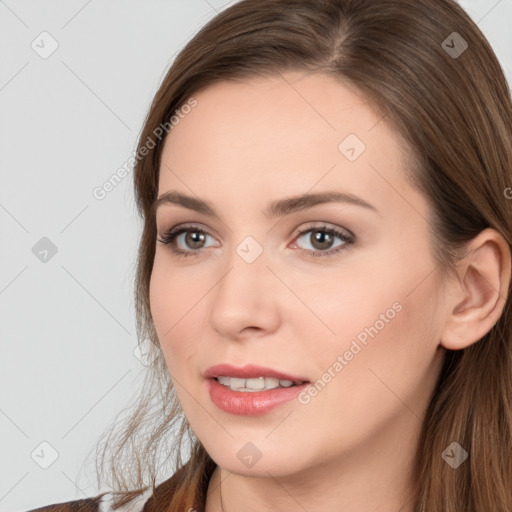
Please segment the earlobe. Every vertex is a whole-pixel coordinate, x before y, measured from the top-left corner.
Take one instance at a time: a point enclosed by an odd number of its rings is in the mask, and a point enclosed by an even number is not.
[[[478,341],[489,332],[499,319],[506,303],[508,295],[511,276],[511,254],[509,245],[503,237],[495,230],[487,227],[468,243],[466,255],[457,268],[459,279],[451,281],[447,286],[449,287],[446,304],[446,319],[440,343],[444,348],[451,350],[460,350]]]

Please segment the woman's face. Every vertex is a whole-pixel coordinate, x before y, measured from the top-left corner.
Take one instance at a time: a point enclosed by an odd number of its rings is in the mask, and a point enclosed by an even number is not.
[[[410,186],[405,176],[404,150],[397,135],[358,93],[326,75],[287,73],[281,77],[215,84],[195,95],[197,105],[184,111],[165,142],[160,169],[159,197],[171,192],[192,198],[182,203],[162,201],[155,214],[159,240],[173,227],[187,228],[166,245],[158,240],[150,286],[151,311],[163,353],[185,415],[203,445],[218,465],[237,474],[280,476],[348,461],[364,464],[368,457],[380,457],[388,463],[412,452],[443,359],[439,345],[442,326],[443,285],[431,254],[428,233],[429,208],[424,196]],[[285,375],[307,383],[290,388]],[[211,376],[235,377],[220,384]],[[231,391],[225,383],[252,391]],[[327,203],[323,194],[341,194]],[[211,369],[223,363],[235,368]],[[263,385],[277,389],[253,391]]]

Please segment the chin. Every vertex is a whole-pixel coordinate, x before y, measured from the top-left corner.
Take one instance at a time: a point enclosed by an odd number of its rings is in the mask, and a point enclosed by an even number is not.
[[[276,478],[283,477],[300,472],[304,467],[306,460],[303,452],[291,445],[287,447],[278,442],[273,443],[269,441],[265,443],[256,441],[252,443],[247,436],[244,440],[234,440],[224,445],[217,444],[213,450],[209,450],[207,444],[205,446],[210,456],[219,467],[232,473],[242,476],[269,478],[269,474]]]

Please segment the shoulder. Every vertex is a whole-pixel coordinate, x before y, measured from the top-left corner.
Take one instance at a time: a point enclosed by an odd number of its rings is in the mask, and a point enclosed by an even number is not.
[[[104,495],[102,494],[97,497],[77,500],[48,505],[26,511],[29,512],[100,512],[101,501],[102,501]]]
[[[156,486],[150,486],[142,492],[122,505],[114,509],[113,504],[115,500],[115,495],[111,492],[105,492],[94,497],[48,505],[35,509],[30,510],[25,512],[160,512],[166,509],[169,502],[176,491],[185,484],[183,479],[187,467],[187,463],[179,469],[169,478]],[[205,500],[209,479],[216,464],[212,463],[206,472],[202,481],[201,488],[195,498],[193,508],[198,512],[203,512],[205,507]]]
[[[109,492],[105,492],[94,497],[48,505],[36,509],[32,509],[26,512],[113,512],[112,505],[114,499],[113,494]],[[126,504],[115,509],[115,512],[141,512],[147,502],[151,500],[153,493],[153,489],[149,488],[143,493],[131,500]]]

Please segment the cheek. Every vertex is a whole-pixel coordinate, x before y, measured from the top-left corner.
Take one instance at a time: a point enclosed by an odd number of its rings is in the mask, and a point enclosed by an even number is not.
[[[304,421],[304,431],[317,431],[319,422],[324,425],[323,437],[330,440],[330,450],[343,450],[356,443],[366,444],[369,438],[378,437],[388,424],[399,422],[404,427],[416,414],[420,418],[428,403],[437,374],[435,356],[435,331],[430,320],[435,316],[435,304],[432,287],[425,282],[410,293],[414,286],[408,285],[416,280],[412,274],[408,280],[383,280],[362,292],[356,285],[340,287],[337,297],[330,297],[336,303],[328,317],[321,317],[337,332],[335,337],[317,339],[316,350],[310,349],[307,355],[308,365],[316,368],[315,394],[302,397],[300,412]],[[312,339],[311,325],[308,331]],[[347,294],[341,294],[342,287]]]
[[[321,344],[323,350],[314,355],[317,362],[318,378],[324,378],[332,383],[327,385],[317,401],[318,411],[330,403],[340,403],[344,406],[333,414],[344,422],[347,409],[356,418],[366,418],[369,429],[372,422],[376,428],[379,421],[405,410],[404,402],[419,415],[426,403],[436,377],[439,329],[438,306],[439,291],[432,277],[428,278],[429,270],[419,266],[415,268],[410,267],[406,276],[397,269],[378,275],[352,277],[325,301],[329,315],[323,317],[337,334]]]
[[[193,356],[197,349],[197,342],[200,338],[200,327],[195,316],[201,297],[201,288],[197,280],[192,280],[181,277],[179,272],[167,270],[164,260],[157,255],[151,276],[149,294],[150,308],[153,321],[168,369],[172,375],[177,375],[183,362]]]
[[[422,369],[417,366],[428,367],[437,347],[439,324],[437,313],[441,304],[439,285],[435,280],[432,271],[435,267],[429,256],[427,242],[416,235],[416,243],[402,247],[389,243],[368,251],[358,251],[356,257],[347,260],[347,266],[318,283],[308,280],[298,293],[329,328],[331,333],[310,315],[302,320],[302,332],[309,332],[313,338],[313,323],[323,333],[319,340],[318,331],[316,337],[323,349],[315,357],[317,370],[321,373],[331,367],[338,357],[346,354],[347,365],[342,371],[352,383],[351,388],[361,383],[361,379],[377,379],[367,368],[382,367],[388,379],[413,378]],[[416,368],[410,365],[415,360]],[[401,240],[397,235],[392,239]],[[359,370],[349,370],[355,367]]]

